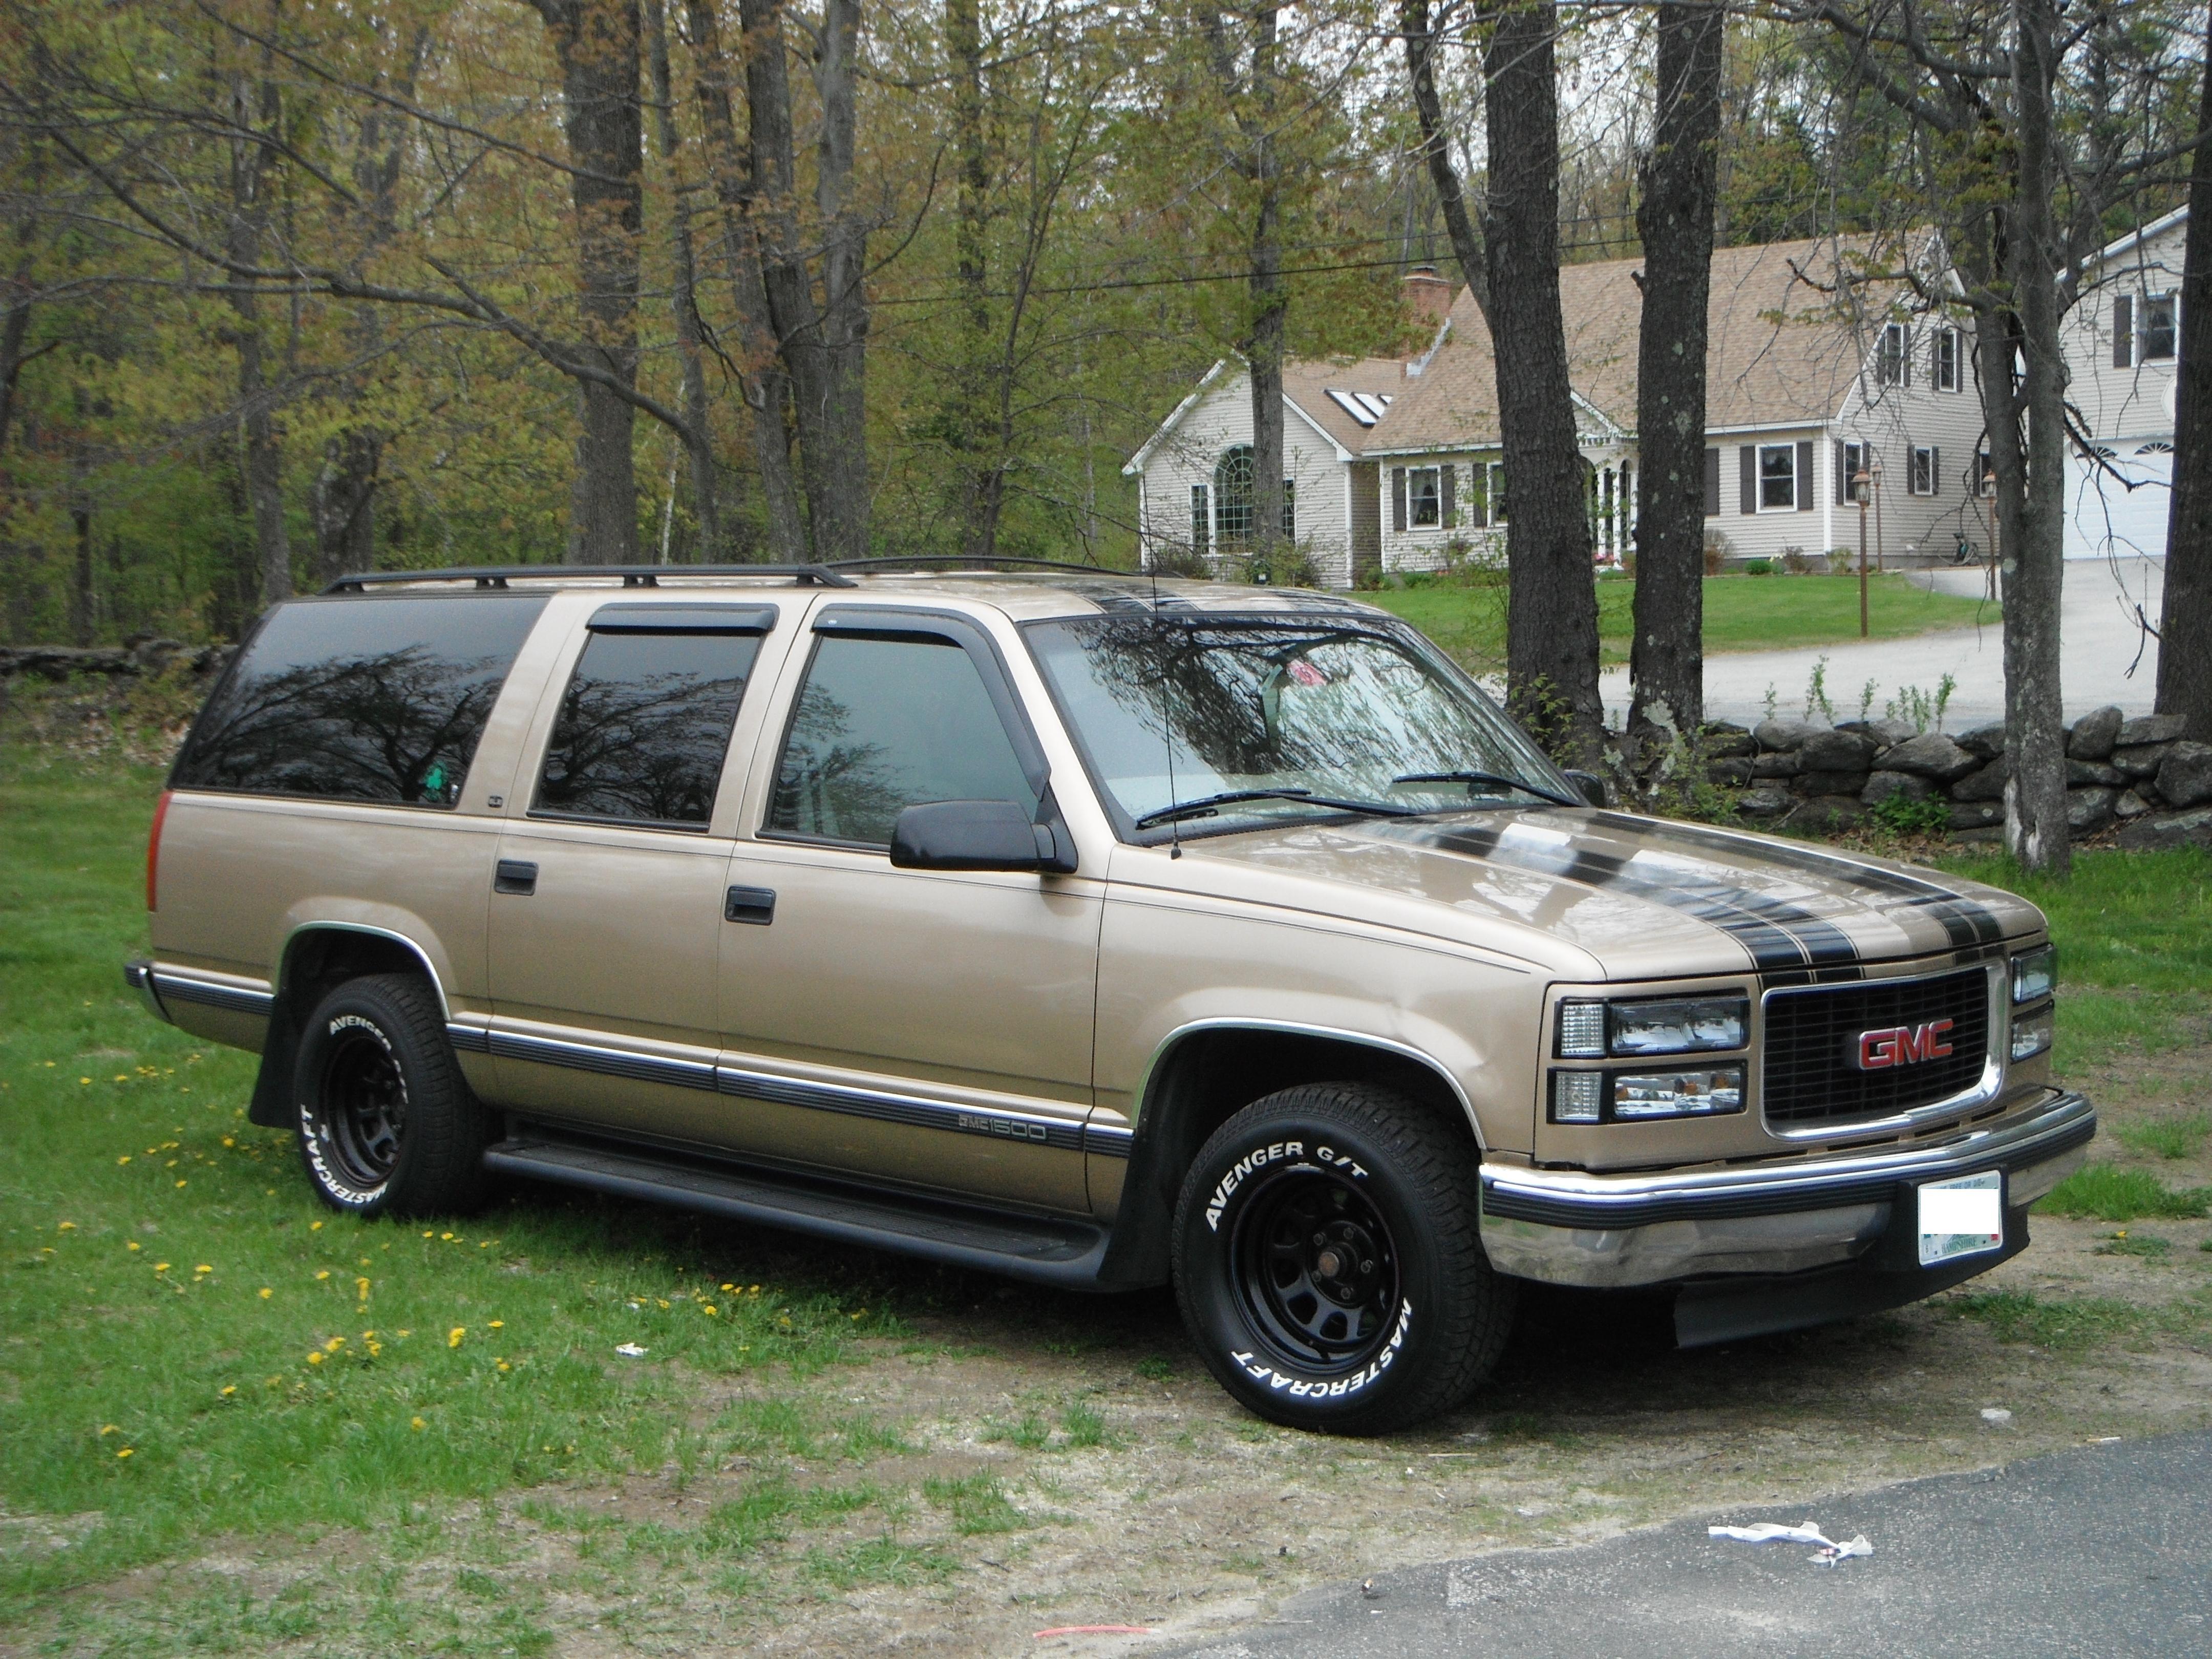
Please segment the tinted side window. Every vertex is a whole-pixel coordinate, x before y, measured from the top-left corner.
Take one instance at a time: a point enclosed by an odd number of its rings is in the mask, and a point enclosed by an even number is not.
[[[446,807],[457,802],[478,739],[509,667],[546,602],[543,597],[489,594],[346,598],[292,601],[270,613],[233,671],[203,711],[172,775],[172,787]]]
[[[1006,799],[1033,811],[1037,803],[975,665],[964,649],[948,641],[922,637],[885,639],[824,635],[818,641],[781,759],[769,830],[887,847],[895,819],[907,805],[949,799]]]
[[[739,702],[760,642],[755,635],[594,632],[580,656],[563,698],[541,774],[534,809],[541,812],[687,827],[704,826],[708,821]]]

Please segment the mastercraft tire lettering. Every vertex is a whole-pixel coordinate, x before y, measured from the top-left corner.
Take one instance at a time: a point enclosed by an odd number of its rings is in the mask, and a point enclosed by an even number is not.
[[[334,1208],[362,1214],[423,1214],[464,1210],[480,1199],[486,1185],[481,1158],[489,1139],[490,1118],[462,1078],[445,1034],[443,1016],[428,986],[410,975],[394,974],[350,980],[323,999],[302,1033],[295,1079],[301,1158],[319,1196]]]
[[[1476,1152],[1465,1130],[1395,1092],[1364,1085],[1334,1084],[1297,1087],[1258,1101],[1233,1117],[1210,1139],[1187,1174],[1175,1221],[1173,1249],[1177,1295],[1194,1341],[1218,1380],[1251,1410],[1281,1424],[1343,1433],[1378,1433],[1433,1414],[1462,1401],[1494,1364],[1511,1323],[1512,1284],[1492,1274],[1478,1238]]]

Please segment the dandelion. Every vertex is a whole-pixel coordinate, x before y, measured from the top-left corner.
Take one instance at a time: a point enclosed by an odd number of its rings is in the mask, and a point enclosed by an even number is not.
[[[726,1293],[732,1291],[735,1289],[732,1284],[726,1282],[720,1285],[720,1289]]]
[[[64,1220],[58,1224],[58,1231],[64,1231],[76,1230],[76,1225],[74,1222]]]
[[[511,1368],[507,1361],[502,1358],[496,1361],[496,1369],[501,1372],[505,1373],[509,1371]]]
[[[176,1188],[180,1189],[185,1188],[188,1184],[186,1181],[183,1179],[179,1179],[174,1183]]]
[[[372,1283],[367,1277],[357,1277],[356,1280],[358,1298],[363,1300],[367,1298]]]
[[[441,1241],[446,1242],[453,1241],[455,1235],[448,1231],[441,1235]]]
[[[496,1329],[504,1328],[504,1321],[495,1319],[489,1322],[489,1328]]]
[[[449,1348],[459,1348],[465,1334],[465,1328],[455,1327],[449,1331],[447,1339]]]
[[[224,1136],[222,1139],[222,1145],[226,1147],[234,1147],[236,1144],[234,1138],[230,1136]]]
[[[135,1449],[126,1446],[118,1449],[116,1455],[118,1460],[127,1460],[135,1455]]]
[[[704,1305],[703,1311],[707,1316],[718,1316],[718,1308],[714,1304],[708,1304]]]
[[[410,1425],[412,1429],[418,1431],[423,1430],[427,1425],[424,1419],[419,1415],[411,1417]]]
[[[81,1085],[88,1085],[93,1080],[88,1076],[81,1076],[79,1081]]]
[[[129,1080],[127,1074],[117,1074],[112,1080],[117,1083],[122,1083]]]
[[[426,1239],[434,1237],[434,1232],[430,1230],[424,1230],[421,1236]]]
[[[166,1261],[161,1261],[155,1264],[153,1270],[157,1274],[167,1272],[171,1264]]]
[[[320,1281],[328,1279],[331,1275],[329,1270],[319,1270],[314,1274],[316,1280]]]
[[[136,1241],[126,1242],[126,1249],[131,1252],[139,1252],[143,1247]]]
[[[397,1333],[398,1338],[405,1339],[411,1335],[411,1330],[405,1328],[401,1328]]]
[[[119,1432],[119,1426],[112,1424],[103,1425],[98,1432],[100,1438],[113,1433]]]
[[[200,1274],[210,1274],[214,1270],[210,1264],[198,1264],[195,1268],[195,1273]]]
[[[324,1345],[325,1351],[332,1353],[338,1352],[345,1344],[346,1340],[342,1337],[335,1336],[327,1340]]]
[[[273,1296],[273,1288],[264,1286],[260,1289],[258,1294],[260,1298],[264,1300],[269,1299]]]
[[[126,1165],[132,1161],[131,1155],[122,1155],[116,1159],[118,1165]]]
[[[319,1365],[324,1363],[325,1356],[321,1351],[318,1350],[310,1352],[307,1357],[307,1363],[312,1365]]]
[[[321,1231],[325,1224],[320,1219],[311,1223],[311,1231]]]
[[[221,1396],[227,1398],[233,1396],[237,1393],[237,1385],[227,1385],[220,1390]]]

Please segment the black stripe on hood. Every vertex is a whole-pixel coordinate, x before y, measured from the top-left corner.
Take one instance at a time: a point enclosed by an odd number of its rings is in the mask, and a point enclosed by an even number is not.
[[[2002,924],[1982,904],[1920,877],[1863,864],[1815,848],[1789,846],[1707,827],[1640,818],[1602,811],[1593,814],[1594,823],[1662,842],[1668,840],[1793,871],[1846,881],[1857,887],[1899,900],[1905,907],[1922,909],[1943,927],[1954,951],[1997,944],[2003,937]]]
[[[1662,881],[1632,872],[1627,860],[1570,838],[1562,845],[1514,837],[1512,826],[1392,823],[1373,825],[1371,832],[1389,839],[1412,840],[1444,850],[1646,899],[1717,927],[1738,939],[1763,974],[1824,969],[1822,979],[1857,978],[1860,954],[1851,942],[1836,926],[1793,904],[1724,883],[1686,877]]]

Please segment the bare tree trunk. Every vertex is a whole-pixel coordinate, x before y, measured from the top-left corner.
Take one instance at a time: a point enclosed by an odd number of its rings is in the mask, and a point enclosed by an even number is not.
[[[713,448],[702,349],[703,331],[696,306],[696,267],[690,189],[678,164],[682,137],[675,118],[665,0],[644,0],[658,143],[669,170],[672,238],[672,311],[681,365],[684,416],[692,429],[684,441],[690,467],[697,562],[715,562],[724,552],[719,484]]]
[[[1287,296],[1281,273],[1279,161],[1275,146],[1278,7],[1262,3],[1254,10],[1251,85],[1255,112],[1248,128],[1249,167],[1256,192],[1249,279],[1250,330],[1247,346],[1253,413],[1252,549],[1262,569],[1269,565],[1282,530],[1285,468],[1283,379]]]
[[[1437,197],[1455,255],[1464,280],[1486,321],[1490,315],[1488,276],[1481,230],[1470,210],[1451,155],[1435,79],[1434,56],[1436,40],[1428,0],[1403,0],[1400,15],[1412,92],[1423,138],[1423,158]],[[1413,211],[1412,188],[1408,184],[1408,243]]]
[[[2189,738],[2212,743],[2212,52],[2208,52],[2191,183],[2182,292],[2172,496],[2160,638],[2157,708],[2184,719]]]
[[[1499,18],[1487,61],[1489,181],[1486,247],[1504,461],[1509,499],[1508,699],[1513,712],[1556,753],[1577,764],[1595,765],[1603,748],[1596,603],[1585,483],[1569,376],[1559,286],[1559,142],[1553,45],[1558,27],[1554,0],[1529,0]]]
[[[790,393],[765,290],[760,235],[757,169],[738,138],[733,112],[733,77],[721,40],[714,0],[686,0],[709,170],[721,218],[720,249],[738,317],[740,356],[735,366],[767,514],[769,552],[775,561],[795,563],[807,558],[807,539],[793,471],[786,410]]]
[[[959,362],[956,372],[951,440],[961,471],[962,552],[969,558],[988,558],[994,552],[996,530],[1004,500],[1004,453],[985,436],[994,363],[989,304],[988,238],[990,178],[984,112],[983,48],[977,0],[945,0],[945,27],[948,48],[953,62],[952,121],[957,174],[956,278],[961,295]]]
[[[577,222],[580,307],[585,331],[577,352],[627,388],[634,388],[639,356],[635,322],[641,229],[641,144],[640,20],[637,0],[531,0],[547,27],[563,75],[564,128],[573,163],[572,198]],[[569,562],[632,563],[639,561],[633,450],[634,406],[608,386],[580,381],[580,426],[567,558]]]
[[[240,404],[245,435],[245,475],[253,522],[263,603],[273,605],[294,592],[282,489],[282,454],[264,367],[258,293],[251,283],[234,280],[227,286],[234,317]],[[225,249],[234,262],[248,268],[259,266],[264,259],[275,151],[264,137],[234,137],[229,153],[230,210]],[[227,91],[234,134],[274,134],[282,118],[281,99],[266,48],[263,50],[263,77],[257,84],[240,66],[231,70]]]
[[[2008,744],[2012,772],[2006,791],[2008,849],[2025,868],[2063,876],[2070,868],[2061,676],[2065,388],[2068,378],[2060,332],[2059,274],[2063,264],[2053,222],[2052,198],[2059,183],[2053,161],[2058,22],[2051,0],[2017,0],[2014,59],[2016,188],[2008,208],[2005,258],[2015,305],[2027,441],[2002,445],[2024,462],[2025,477],[1998,469],[1999,512],[2005,556],[2002,562]]]
[[[1656,120],[1652,148],[1640,168],[1637,223],[1644,253],[1638,362],[1637,562],[1631,659],[1632,700],[1628,732],[1635,769],[1648,779],[1678,737],[1693,741],[1702,726],[1702,602],[1708,306],[1715,213],[1724,11],[1714,0],[1662,0],[1657,12]]]

